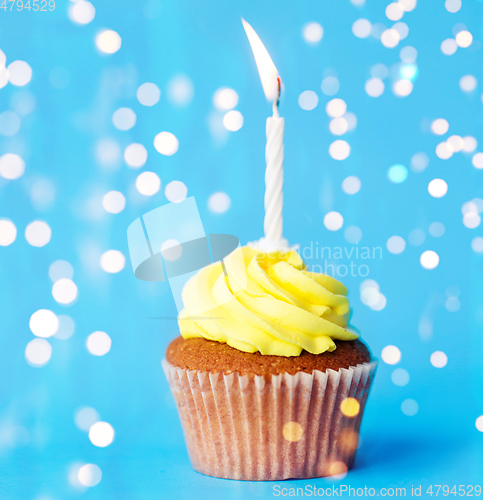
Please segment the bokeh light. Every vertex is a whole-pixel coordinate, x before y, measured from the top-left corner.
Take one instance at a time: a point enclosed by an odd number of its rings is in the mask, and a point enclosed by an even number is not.
[[[360,299],[363,304],[371,308],[375,306],[378,302],[380,293],[378,287],[366,286],[360,290]]]
[[[332,134],[337,135],[342,135],[346,133],[348,131],[349,125],[347,121],[344,117],[339,117],[341,118],[335,118],[330,121],[329,128]]]
[[[346,112],[343,117],[346,120],[348,128],[348,131],[354,130],[356,128],[357,124],[357,119],[356,115],[352,112]]]
[[[329,153],[332,158],[336,160],[343,160],[347,158],[350,154],[350,145],[346,141],[342,140],[335,140],[329,147]]]
[[[52,295],[57,302],[65,305],[70,304],[77,298],[77,294],[78,290],[76,285],[71,279],[63,278],[57,281],[53,284],[52,291]]]
[[[340,229],[343,225],[343,218],[341,214],[337,212],[333,211],[328,213],[324,216],[324,224],[327,229],[331,231],[336,231]]]
[[[100,468],[95,464],[88,463],[79,468],[77,478],[81,485],[88,487],[93,487],[99,484],[102,478],[102,472]]]
[[[441,159],[446,160],[452,157],[454,152],[451,146],[446,141],[438,144],[435,150],[437,156]]]
[[[392,382],[396,385],[401,387],[406,385],[409,383],[410,377],[409,373],[406,370],[401,368],[397,368],[392,372],[391,377]]]
[[[346,103],[343,99],[335,98],[331,100],[326,104],[326,111],[327,115],[333,118],[342,117],[346,113],[347,107]]]
[[[160,189],[161,185],[161,181],[157,174],[153,172],[149,171],[145,171],[138,176],[136,180],[136,187],[138,191],[142,194],[146,196],[152,196],[157,193]]]
[[[427,167],[429,164],[429,157],[426,153],[422,152],[421,152],[414,154],[411,159],[410,164],[411,170],[418,173],[424,171]]]
[[[215,107],[219,110],[230,110],[237,106],[239,97],[236,91],[230,88],[223,87],[216,91],[213,97],[213,102]]]
[[[483,432],[483,414],[476,419],[475,425],[478,431]]]
[[[95,17],[95,8],[92,3],[86,0],[79,0],[69,6],[68,11],[68,17],[73,23],[81,25],[85,25],[93,21]]]
[[[382,359],[386,364],[393,365],[397,364],[401,359],[401,352],[398,347],[397,347],[393,345],[388,345],[382,349],[381,356]]]
[[[114,169],[118,166],[121,156],[121,148],[118,142],[111,138],[103,138],[98,141],[95,147],[95,153],[96,159],[101,166],[107,169]]]
[[[471,33],[467,30],[463,30],[456,34],[455,38],[456,42],[459,47],[465,48],[469,47],[472,43],[473,41],[473,37]]]
[[[397,32],[399,36],[399,40],[403,40],[404,39],[408,36],[409,32],[409,28],[407,24],[403,22],[398,22],[393,25],[392,29],[393,29]]]
[[[472,161],[473,166],[478,169],[483,169],[483,153],[479,152],[473,156]]]
[[[398,0],[399,5],[400,5],[405,12],[409,12],[413,11],[416,7],[417,3],[417,0]]]
[[[298,99],[298,103],[301,109],[309,111],[315,109],[318,103],[318,96],[314,91],[308,90],[300,94]]]
[[[396,96],[401,97],[405,97],[409,95],[412,91],[413,89],[413,85],[411,81],[406,79],[400,79],[395,82],[393,86],[393,91]]]
[[[349,226],[344,232],[344,237],[348,243],[355,244],[359,243],[361,241],[362,237],[362,231],[359,227],[355,226]]]
[[[388,170],[387,176],[390,181],[394,183],[401,183],[405,181],[407,179],[408,173],[407,168],[402,165],[395,165],[391,167]]]
[[[89,432],[89,438],[92,443],[93,444],[98,447],[107,447],[113,442],[115,433],[111,425],[106,422],[100,421],[95,423],[90,427]]]
[[[384,309],[386,307],[387,303],[387,298],[381,293],[379,293],[377,299],[374,303],[369,305],[370,308],[375,311],[380,311]]]
[[[439,262],[439,255],[434,251],[429,250],[424,252],[423,252],[420,257],[420,262],[422,267],[429,270],[435,269],[438,266]]]
[[[125,263],[125,257],[120,251],[116,250],[109,250],[102,254],[100,261],[100,265],[103,270],[109,273],[117,273],[124,269]]]
[[[342,413],[347,417],[352,418],[358,415],[360,410],[360,404],[356,399],[351,397],[346,397],[341,403],[340,408]]]
[[[96,46],[100,52],[107,54],[112,54],[116,52],[121,48],[122,42],[121,36],[117,32],[113,30],[106,29],[97,34],[95,41]]]
[[[138,87],[136,95],[137,98],[140,103],[145,106],[153,106],[159,102],[160,98],[161,92],[159,88],[156,84],[150,82],[146,82]]]
[[[50,227],[47,223],[43,221],[38,220],[34,221],[27,225],[25,232],[25,237],[28,243],[33,246],[38,247],[42,247],[46,245],[50,242],[52,232]]]
[[[329,76],[325,78],[324,78],[321,84],[321,89],[324,94],[330,96],[334,95],[338,92],[340,88],[340,84],[338,79],[334,76]]]
[[[460,10],[462,5],[462,1],[460,0],[446,0],[445,3],[445,7],[447,11],[451,13],[455,13],[459,11]]]
[[[181,181],[176,180],[167,184],[165,190],[165,195],[167,199],[171,202],[178,203],[182,201],[186,198],[187,194],[187,188],[185,184]]]
[[[139,168],[143,166],[147,161],[148,153],[146,149],[142,144],[137,143],[133,143],[126,147],[124,154],[124,159],[127,165],[131,168]]]
[[[328,474],[331,478],[339,480],[339,479],[343,479],[347,474],[348,470],[347,466],[344,462],[340,461],[335,461],[331,463],[329,467]]]
[[[443,236],[445,232],[445,226],[440,222],[432,222],[429,227],[429,231],[430,235],[437,238]]]
[[[129,130],[135,126],[137,119],[135,112],[131,108],[124,107],[117,109],[114,113],[112,117],[112,122],[115,127],[121,131],[125,131]]]
[[[234,132],[241,129],[244,121],[243,116],[239,111],[235,110],[231,110],[226,113],[223,118],[223,124],[227,130]]]
[[[448,190],[448,186],[446,182],[442,179],[434,179],[428,183],[428,191],[431,196],[435,198],[440,198],[446,195]]]
[[[282,431],[283,436],[287,441],[292,442],[296,442],[300,440],[303,435],[303,428],[298,422],[291,421],[284,424]]]
[[[460,310],[461,304],[458,298],[459,297],[451,296],[446,299],[445,304],[445,308],[450,312],[456,312]]]
[[[155,149],[161,154],[165,156],[172,156],[178,151],[179,147],[179,142],[177,138],[172,132],[162,131],[155,136],[154,143]]]
[[[355,36],[359,38],[366,38],[371,35],[371,30],[372,26],[369,20],[362,18],[355,21],[352,26],[352,31]]]
[[[474,229],[479,226],[481,222],[481,218],[479,214],[475,212],[469,212],[464,214],[463,218],[463,222],[464,226],[470,229]]]
[[[110,191],[104,195],[102,203],[105,210],[110,213],[116,214],[121,212],[125,208],[126,200],[124,196],[121,192],[117,191]]]
[[[216,192],[209,197],[208,202],[208,207],[211,212],[219,214],[224,213],[230,208],[231,204],[231,200],[229,196],[223,192]]]
[[[399,3],[395,2],[388,4],[385,10],[386,17],[390,20],[394,21],[398,21],[399,20],[403,17],[404,13],[404,11]]]
[[[14,242],[16,238],[17,234],[17,230],[15,224],[9,219],[2,218],[0,221],[0,246],[8,246]]]
[[[433,133],[439,135],[445,135],[449,128],[449,124],[447,120],[442,118],[439,118],[434,120],[431,124],[431,129]]]
[[[414,47],[410,46],[405,46],[407,47],[403,47],[400,51],[400,57],[401,61],[407,64],[411,64],[415,62],[417,58],[418,53],[416,49]]]
[[[8,83],[9,79],[9,73],[7,69],[8,68],[2,67],[0,64],[0,88],[1,88],[5,87]]]
[[[30,81],[32,77],[32,70],[30,66],[26,61],[16,60],[9,64],[7,68],[10,83],[15,86],[23,86],[27,85]]]
[[[413,80],[417,77],[418,73],[418,69],[416,65],[412,64],[405,64],[401,66],[400,71],[400,75],[403,79],[412,80]]]
[[[433,366],[437,368],[442,368],[447,365],[448,360],[447,356],[444,352],[440,351],[436,351],[432,353],[430,357],[430,361]]]
[[[70,316],[64,315],[59,315],[58,318],[59,322],[59,326],[57,331],[54,336],[59,339],[64,340],[68,339],[74,334],[75,330],[75,324],[73,320]]]
[[[478,253],[482,253],[483,251],[483,237],[474,237],[471,243],[471,247],[474,252]]]
[[[76,425],[79,429],[83,431],[88,432],[92,426],[96,423],[100,421],[100,416],[98,412],[93,407],[84,406],[76,410],[74,414],[74,420]]]
[[[0,134],[9,137],[14,136],[20,130],[21,122],[20,118],[15,112],[7,110],[0,113]]]
[[[448,38],[443,41],[440,46],[440,49],[443,54],[449,56],[453,55],[457,50],[458,46],[455,40],[451,38]]]
[[[365,84],[365,90],[367,94],[371,97],[378,97],[382,95],[384,91],[385,87],[384,82],[379,78],[372,78],[368,80],[367,80]]]
[[[53,336],[57,332],[59,325],[59,321],[56,315],[52,311],[45,309],[40,309],[31,315],[29,322],[29,327],[31,331],[34,335],[38,337],[47,338]]]
[[[467,92],[467,93],[471,92],[475,90],[477,86],[477,79],[472,75],[465,75],[460,78],[459,83],[460,88],[463,92]]]
[[[183,107],[188,105],[191,101],[194,95],[194,87],[193,83],[189,77],[185,75],[181,74],[175,76],[168,82],[167,89],[167,97],[170,102],[174,105],[178,107]]]
[[[455,152],[458,152],[462,150],[464,146],[464,141],[462,137],[457,135],[453,135],[448,138],[446,142],[449,147]]]
[[[22,176],[25,170],[25,162],[18,154],[8,153],[0,156],[0,175],[6,179],[12,180],[17,179]]]
[[[168,239],[162,243],[161,248],[161,253],[164,259],[170,261],[174,261],[178,260],[181,256],[183,252],[183,248],[179,241],[174,239]]]
[[[353,195],[359,192],[361,188],[361,182],[359,178],[355,176],[349,176],[344,179],[342,183],[342,189],[346,194]]]
[[[381,79],[382,80],[388,76],[389,71],[386,65],[385,65],[381,63],[377,63],[371,67],[370,73],[372,77]]]
[[[88,336],[86,343],[87,348],[90,353],[96,356],[103,356],[110,351],[112,342],[111,339],[107,333],[102,331],[96,331]]]
[[[304,25],[302,32],[303,37],[306,42],[310,44],[316,44],[322,40],[324,31],[322,26],[316,22],[311,22]]]
[[[381,35],[381,43],[387,48],[393,48],[397,46],[400,40],[400,36],[397,30],[396,30],[392,28],[385,30]]]
[[[48,363],[51,357],[52,353],[52,348],[49,342],[42,338],[37,338],[30,341],[27,345],[25,351],[25,358],[28,364],[34,367],[41,367]]]
[[[477,147],[477,140],[472,136],[465,136],[463,139],[463,146],[462,150],[465,152],[473,152]]]
[[[396,235],[391,237],[387,240],[386,246],[389,252],[394,254],[398,254],[402,253],[405,249],[406,245],[405,240],[401,237]]]
[[[425,232],[420,229],[414,229],[409,233],[408,238],[409,243],[414,246],[419,246],[423,244],[425,240]]]
[[[401,406],[401,410],[404,415],[409,416],[414,416],[418,413],[419,409],[419,405],[418,404],[415,400],[411,399],[407,399],[402,402]]]
[[[68,261],[62,260],[58,260],[50,265],[48,273],[52,283],[64,278],[68,279],[72,279],[74,274],[74,270],[72,265]]]

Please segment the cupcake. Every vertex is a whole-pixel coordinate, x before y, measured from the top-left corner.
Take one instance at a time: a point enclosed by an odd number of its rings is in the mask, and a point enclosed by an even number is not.
[[[347,326],[350,314],[346,287],[330,276],[309,272],[296,251],[265,253],[249,246],[235,250],[221,262],[203,268],[185,284],[182,295],[184,307],[178,321],[181,335],[169,344],[163,366],[178,409],[190,458],[194,469],[206,475],[239,480],[279,480],[293,478],[311,478],[339,474],[347,471],[353,463],[362,415],[377,364],[356,332]]]

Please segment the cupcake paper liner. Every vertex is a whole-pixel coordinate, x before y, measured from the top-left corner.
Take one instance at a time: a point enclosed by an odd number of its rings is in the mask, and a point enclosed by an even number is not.
[[[162,364],[178,409],[190,458],[194,469],[209,476],[241,480],[280,480],[292,478],[311,478],[339,474],[348,470],[353,463],[362,415],[377,365],[375,361],[336,371],[330,369],[323,372],[272,375],[270,380],[260,376],[192,371],[176,367],[163,360]]]

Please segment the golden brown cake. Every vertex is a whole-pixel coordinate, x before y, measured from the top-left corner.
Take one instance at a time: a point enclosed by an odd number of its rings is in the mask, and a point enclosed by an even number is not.
[[[326,352],[319,354],[312,354],[304,351],[298,356],[289,357],[268,355],[262,355],[258,352],[252,353],[243,352],[222,343],[199,338],[185,339],[178,337],[170,343],[167,349],[166,358],[171,365],[188,370],[197,370],[203,372],[221,372],[226,375],[237,371],[240,375],[257,375],[267,377],[284,373],[294,374],[298,372],[312,373],[315,369],[325,373],[327,369],[337,370],[364,363],[370,362],[371,356],[367,346],[359,340],[349,341],[335,341],[337,348],[332,352]]]

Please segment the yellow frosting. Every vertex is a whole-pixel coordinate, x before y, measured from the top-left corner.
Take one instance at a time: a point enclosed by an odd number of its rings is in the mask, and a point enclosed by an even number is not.
[[[302,260],[296,251],[265,253],[250,247],[243,247],[236,250],[221,262],[214,263],[202,269],[187,282],[182,293],[184,307],[178,321],[182,337],[186,339],[200,337],[225,343],[244,352],[259,352],[264,355],[297,356],[304,350],[316,354],[334,350],[336,346],[332,339],[353,340],[359,336],[345,329],[350,314],[346,287],[334,278],[323,274],[308,272]]]

